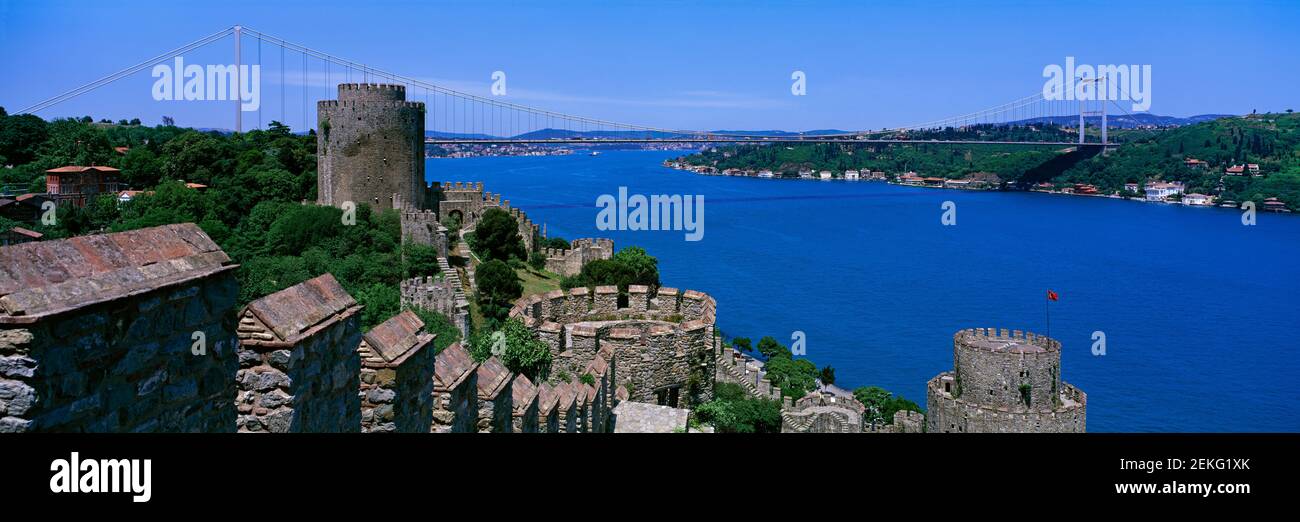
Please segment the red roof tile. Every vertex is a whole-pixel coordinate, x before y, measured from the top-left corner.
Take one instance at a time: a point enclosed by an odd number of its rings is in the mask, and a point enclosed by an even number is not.
[[[454,343],[437,354],[435,361],[435,386],[445,392],[456,387],[467,378],[476,367],[475,363],[467,350],[462,347],[460,343]]]
[[[0,247],[0,323],[28,323],[42,317],[182,283],[235,268],[228,256],[196,225],[188,223],[149,228],[111,234],[94,235]]]
[[[433,340],[434,335],[423,332],[424,323],[418,316],[408,309],[378,325],[363,335],[363,339],[373,354],[381,358],[386,363],[398,364],[424,347]]]
[[[515,415],[523,414],[538,395],[538,388],[524,375],[520,374],[515,377],[512,386],[512,402]]]
[[[281,342],[294,343],[313,327],[340,316],[345,317],[356,313],[360,308],[355,299],[346,292],[331,274],[327,273],[251,302],[246,306]]]
[[[477,374],[478,395],[480,399],[490,400],[496,398],[510,381],[511,372],[495,355],[478,366]]]
[[[45,171],[48,173],[77,173],[89,171],[96,171],[110,173],[120,172],[120,170],[112,167],[104,166],[66,166],[47,170]]]

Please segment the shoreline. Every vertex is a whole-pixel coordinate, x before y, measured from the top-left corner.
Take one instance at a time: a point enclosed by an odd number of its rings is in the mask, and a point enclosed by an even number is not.
[[[737,175],[695,170],[691,166],[664,160],[662,166],[669,169],[682,171],[704,176],[749,178],[767,180],[868,183],[883,183],[898,186],[943,190],[986,192],[1019,192],[1049,194],[1062,196],[1091,197],[1195,208],[1213,208],[1239,211],[1243,209],[1235,205],[1208,204],[1202,205],[1184,203],[1180,201],[1152,200],[1141,197],[1126,197],[1116,194],[1081,194],[1059,190],[1025,189],[1011,189],[1004,186],[997,188],[977,188],[942,186],[898,182],[894,180],[875,178],[864,179],[826,178],[808,178],[798,177]],[[1257,208],[1257,211],[1272,214],[1295,214],[1295,211],[1288,209]]]

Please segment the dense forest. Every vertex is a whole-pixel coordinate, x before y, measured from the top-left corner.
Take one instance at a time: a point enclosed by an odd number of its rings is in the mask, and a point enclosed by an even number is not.
[[[1156,179],[1186,182],[1187,191],[1216,195],[1223,200],[1262,202],[1267,197],[1277,197],[1293,209],[1300,206],[1300,117],[1291,113],[1224,118],[1176,128],[1119,130],[1113,132],[1114,141],[1124,144],[1104,156],[1098,155],[1075,164],[1050,180],[1057,185],[1080,183],[1093,184],[1106,194],[1122,191],[1126,182],[1140,183]],[[1059,146],[1038,148],[995,146],[968,146],[928,143],[924,140],[978,139],[995,140],[1070,141],[1078,136],[1056,127],[1021,126],[993,128],[985,126],[971,129],[950,129],[907,133],[917,144],[850,144],[764,145],[721,147],[678,159],[689,164],[711,166],[718,169],[771,170],[789,178],[801,170],[829,170],[841,176],[844,170],[880,170],[894,176],[912,170],[924,176],[958,178],[979,172],[991,172],[1014,184],[1037,167],[1062,154]],[[1259,164],[1260,176],[1224,176],[1224,168],[1249,163]],[[1203,161],[1208,165],[1197,169],[1184,164],[1189,157]]]

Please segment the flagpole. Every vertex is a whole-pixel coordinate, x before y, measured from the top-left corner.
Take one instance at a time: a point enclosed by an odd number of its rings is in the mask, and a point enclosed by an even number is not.
[[[1050,332],[1050,297],[1045,296],[1045,308],[1047,324],[1046,333],[1049,338],[1051,337]]]

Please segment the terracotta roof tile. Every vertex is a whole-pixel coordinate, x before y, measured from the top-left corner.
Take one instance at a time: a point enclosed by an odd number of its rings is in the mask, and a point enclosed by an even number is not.
[[[547,382],[543,382],[538,388],[537,393],[538,399],[539,413],[544,416],[549,414],[557,404],[559,399],[559,388]]]
[[[433,340],[434,336],[423,331],[424,322],[410,310],[406,310],[378,325],[363,335],[363,339],[373,353],[388,363],[396,363],[400,362],[410,355],[417,352]]]
[[[358,304],[341,286],[331,274],[325,274],[263,297],[248,304],[246,308],[265,324],[280,341],[291,343],[300,339],[302,335],[315,326],[340,315],[349,316],[360,310]]]
[[[478,395],[480,399],[493,399],[501,392],[510,381],[511,372],[495,355],[478,366],[477,374]]]
[[[450,390],[457,386],[475,370],[476,365],[469,353],[460,343],[454,343],[437,354],[435,361],[435,384],[443,390]]]
[[[148,228],[118,233],[86,236],[0,247],[0,323],[33,322],[38,318],[178,284],[235,268],[228,256],[196,225],[188,223]]]
[[[523,414],[538,395],[538,387],[533,384],[525,375],[520,374],[515,377],[512,386],[512,403],[515,415]]]

